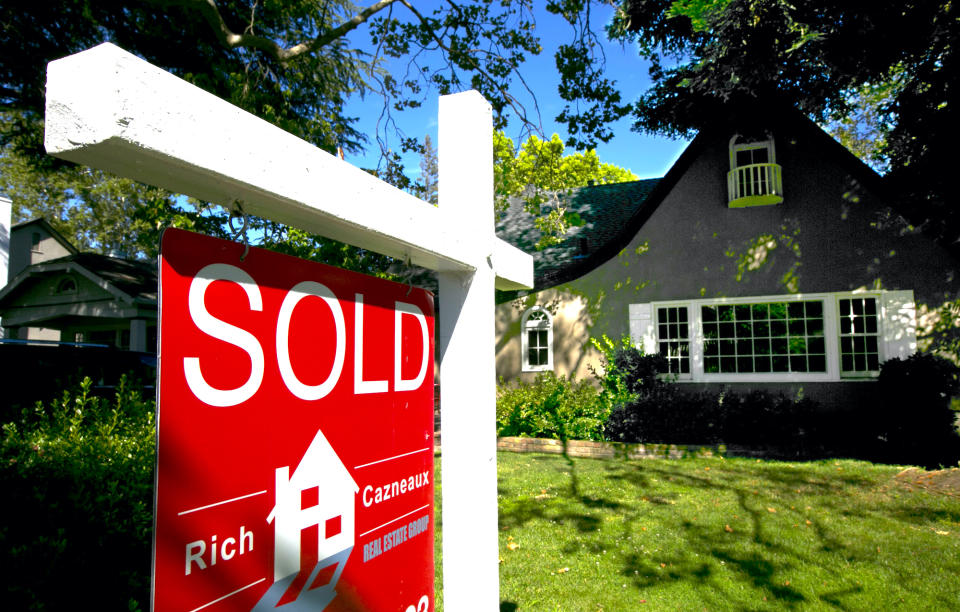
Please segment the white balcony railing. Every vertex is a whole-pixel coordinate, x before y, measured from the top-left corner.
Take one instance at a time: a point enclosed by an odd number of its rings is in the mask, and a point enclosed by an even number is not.
[[[728,172],[728,199],[730,208],[777,204],[783,200],[782,193],[781,167],[774,163],[758,163],[738,167]]]

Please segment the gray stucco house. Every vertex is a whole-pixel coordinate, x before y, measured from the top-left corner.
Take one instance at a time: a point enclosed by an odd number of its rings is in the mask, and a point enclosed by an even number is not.
[[[10,230],[9,281],[0,291],[0,314],[6,339],[50,342],[96,344],[141,352],[156,352],[157,276],[155,263],[129,260],[80,251],[42,218],[14,225]]]
[[[909,223],[898,211],[900,203],[881,177],[797,111],[747,112],[701,131],[663,178],[575,189],[561,197],[559,204],[585,221],[558,246],[534,252],[536,288],[529,293],[501,294],[497,314],[497,373],[506,380],[529,379],[544,370],[583,378],[599,360],[588,339],[606,334],[615,340],[626,334],[647,352],[663,352],[678,383],[696,386],[758,387],[805,395],[829,405],[861,397],[878,375],[881,362],[928,348],[937,321],[960,302],[960,280],[956,256]],[[515,205],[499,222],[498,233],[516,245],[533,245],[540,236]]]

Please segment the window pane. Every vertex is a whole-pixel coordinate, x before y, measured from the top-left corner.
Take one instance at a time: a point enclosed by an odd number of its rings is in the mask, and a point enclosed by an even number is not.
[[[807,334],[811,336],[823,336],[823,323],[822,319],[808,319],[806,324],[807,330]]]
[[[771,337],[781,337],[786,336],[787,330],[786,321],[773,321],[770,323]]]
[[[805,333],[805,322],[801,319],[792,319],[789,323],[789,332],[791,336],[804,335]]]

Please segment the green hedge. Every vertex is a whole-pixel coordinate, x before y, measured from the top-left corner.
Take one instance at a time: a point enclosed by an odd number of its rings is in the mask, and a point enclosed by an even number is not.
[[[499,384],[497,392],[497,426],[498,436],[525,436],[560,439],[603,440],[603,428],[610,411],[598,399],[597,391],[588,381],[577,381],[564,377],[558,377],[552,371],[538,374],[533,384],[521,382],[510,385]]]
[[[45,407],[39,404],[4,425],[0,450],[0,490],[4,491],[0,527],[0,566],[6,591],[2,606],[9,610],[71,610],[84,605],[101,610],[132,610],[148,608],[149,602],[155,444],[154,401],[143,397],[141,390],[123,377],[111,401],[92,396],[89,377]]]

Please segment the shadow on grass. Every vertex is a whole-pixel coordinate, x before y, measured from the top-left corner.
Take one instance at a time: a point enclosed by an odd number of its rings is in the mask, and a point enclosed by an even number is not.
[[[883,592],[895,585],[900,594],[918,593],[915,576],[902,576],[876,561],[879,545],[858,526],[960,521],[956,510],[928,508],[910,510],[909,499],[900,504],[883,489],[890,477],[885,472],[861,471],[849,463],[817,465],[762,463],[762,469],[745,462],[702,463],[682,461],[607,461],[577,460],[564,456],[526,456],[520,471],[544,469],[551,484],[541,489],[549,494],[521,494],[509,487],[501,488],[501,526],[505,529],[520,528],[533,520],[577,527],[580,536],[566,535],[559,551],[573,562],[578,556],[618,551],[620,576],[644,593],[671,583],[689,584],[699,605],[718,609],[799,608],[816,607],[841,610],[862,609],[865,593]],[[958,604],[954,595],[922,592],[928,604],[945,610]],[[867,588],[846,572],[851,567],[874,582]],[[953,567],[943,571],[960,571],[960,563],[955,559],[942,562]]]

